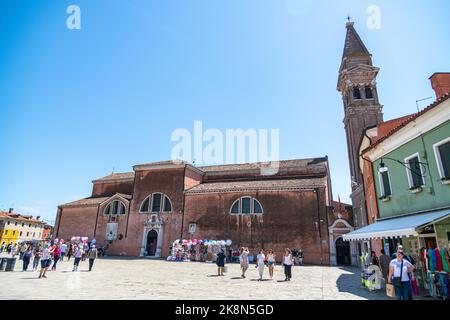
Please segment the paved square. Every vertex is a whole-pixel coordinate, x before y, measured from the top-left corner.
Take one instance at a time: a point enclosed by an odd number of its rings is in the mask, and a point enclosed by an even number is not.
[[[80,272],[72,272],[73,261],[58,262],[57,271],[48,271],[46,279],[38,279],[38,272],[21,272],[22,261],[17,260],[15,272],[0,272],[0,281],[1,285],[0,299],[186,299],[217,300],[246,299],[250,300],[257,299],[319,300],[388,299],[383,291],[370,292],[361,288],[359,269],[353,268],[309,266],[294,267],[292,282],[284,282],[283,266],[276,266],[274,279],[261,282],[257,281],[258,275],[254,264],[249,267],[246,279],[240,279],[239,264],[227,264],[228,270],[224,277],[215,277],[217,270],[216,265],[211,263],[169,262],[158,260],[115,258],[103,258],[96,261],[92,272],[88,272],[88,261],[80,262]],[[269,277],[266,269],[265,278]]]

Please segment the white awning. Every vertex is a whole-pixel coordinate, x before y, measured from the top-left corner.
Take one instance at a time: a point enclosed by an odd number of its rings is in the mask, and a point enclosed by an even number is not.
[[[395,238],[404,237],[411,237],[418,236],[421,228],[444,219],[450,216],[450,209],[445,210],[411,215],[396,218],[392,218],[378,221],[370,225],[344,235],[342,239],[348,241]]]

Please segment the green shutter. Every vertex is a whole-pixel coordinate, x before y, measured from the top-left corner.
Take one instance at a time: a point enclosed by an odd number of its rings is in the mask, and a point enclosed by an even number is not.
[[[448,142],[438,147],[441,159],[441,161],[444,173],[444,177],[446,178],[450,178],[450,142]]]

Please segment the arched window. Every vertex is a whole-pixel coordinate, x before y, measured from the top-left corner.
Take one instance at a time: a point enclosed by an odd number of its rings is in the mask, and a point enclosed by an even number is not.
[[[165,213],[172,212],[172,205],[171,201],[168,196],[162,193],[153,193],[144,200],[141,205],[140,210],[141,213],[159,213],[163,212]]]
[[[361,93],[359,87],[353,87],[353,98],[357,100],[360,100],[361,98]]]
[[[263,210],[262,206],[259,201],[254,198],[250,197],[241,197],[233,203],[230,210],[230,214],[235,215],[254,215],[263,214]]]
[[[125,205],[120,201],[118,200],[114,200],[106,206],[103,212],[104,215],[116,215],[120,214],[121,215],[125,215],[126,213]]]

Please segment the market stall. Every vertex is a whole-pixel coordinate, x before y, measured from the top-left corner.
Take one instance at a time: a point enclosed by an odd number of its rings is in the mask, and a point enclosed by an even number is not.
[[[192,239],[188,240],[175,240],[171,248],[167,261],[172,261],[185,262],[189,261],[206,262],[214,262],[218,253],[222,250],[226,250],[224,251],[227,252],[227,248],[230,248],[232,244],[232,240],[203,240]]]
[[[449,240],[450,210],[442,210],[427,213],[410,215],[379,220],[375,223],[365,227],[344,235],[344,240],[351,241],[382,239],[384,245],[388,245],[395,239],[397,244],[402,244],[409,260],[415,265],[416,269],[412,278],[412,288],[415,296],[430,296],[441,299],[446,299],[450,298],[450,276],[449,269],[450,265],[449,246],[450,238]],[[368,280],[373,274],[368,269],[367,257],[361,257],[362,273],[361,271],[362,286],[372,290],[371,284]]]

